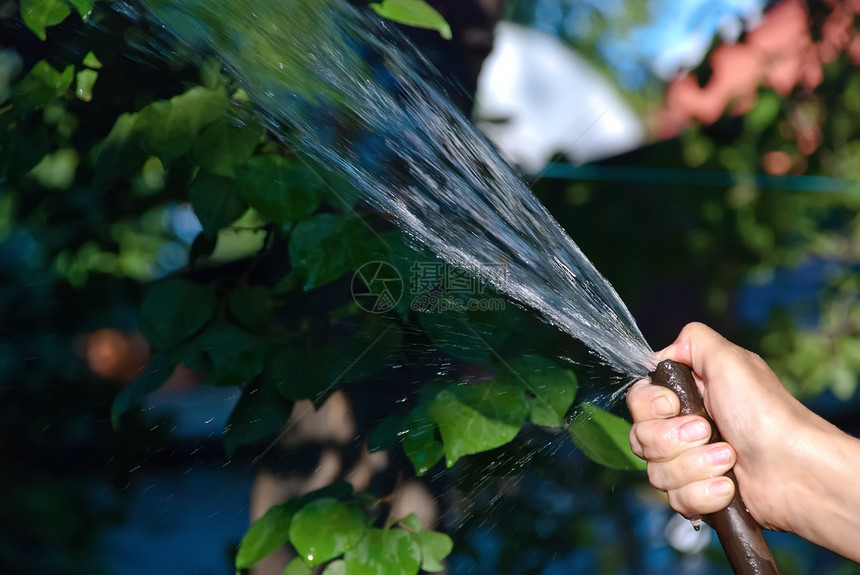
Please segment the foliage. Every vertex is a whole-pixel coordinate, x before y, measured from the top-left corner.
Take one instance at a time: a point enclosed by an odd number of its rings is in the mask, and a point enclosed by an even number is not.
[[[288,540],[293,544],[299,555],[287,569],[300,573],[310,573],[311,568],[325,564],[324,573],[338,572],[344,568],[349,573],[415,574],[421,569],[428,572],[443,571],[442,560],[450,553],[452,546],[450,538],[440,533],[422,530],[419,519],[413,514],[401,519],[388,522],[384,529],[373,529],[373,510],[380,504],[365,497],[353,495],[350,484],[334,484],[327,488],[270,508],[265,515],[253,524],[240,544],[236,557],[236,567],[240,569],[251,567]]]
[[[385,18],[408,25],[437,30],[443,38],[450,40],[452,35],[450,26],[436,10],[422,0],[383,0],[382,2],[369,4],[378,14]]]

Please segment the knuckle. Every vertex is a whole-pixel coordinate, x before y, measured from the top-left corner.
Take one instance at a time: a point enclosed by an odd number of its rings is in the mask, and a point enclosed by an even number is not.
[[[653,487],[661,491],[667,491],[669,487],[664,480],[664,475],[662,467],[660,464],[649,462],[646,468],[649,482]]]

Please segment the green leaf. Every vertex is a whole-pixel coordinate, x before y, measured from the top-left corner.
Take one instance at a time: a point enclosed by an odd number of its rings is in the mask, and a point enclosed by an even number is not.
[[[560,368],[557,364],[538,356],[529,355],[509,364],[498,367],[497,380],[514,385],[523,385],[532,396],[530,420],[537,425],[552,427],[559,427],[563,425],[565,415],[573,403],[578,387],[577,379],[572,371]]]
[[[190,158],[205,171],[220,176],[231,177],[235,176],[235,167],[250,157],[261,140],[263,135],[262,125],[249,113],[239,108],[236,116],[230,114],[217,119],[203,129],[194,142]]]
[[[291,235],[289,247],[290,258],[294,269],[305,279],[304,289],[309,290],[337,279],[353,269],[359,256],[370,242],[366,230],[358,228],[363,224],[339,215],[323,213],[298,223]]]
[[[312,569],[308,567],[304,563],[301,558],[296,557],[287,565],[281,575],[311,575]]]
[[[350,337],[344,349],[337,351],[328,366],[328,378],[331,384],[338,384],[362,380],[378,372],[385,367],[396,363],[401,354],[403,339],[403,332],[394,321],[381,316],[368,314],[365,322],[359,331]]]
[[[76,90],[75,88],[76,97],[81,100],[87,102],[91,101],[93,87],[98,77],[98,72],[90,69],[82,69],[76,75]]]
[[[282,397],[295,401],[306,399],[312,400],[316,405],[320,405],[335,388],[329,384],[325,371],[325,351],[320,349],[309,350],[298,347],[278,347],[272,349],[263,376],[264,380],[274,387]]]
[[[405,428],[405,418],[401,415],[390,415],[384,419],[375,427],[368,440],[368,448],[371,452],[391,449],[398,441],[401,433]]]
[[[639,470],[645,470],[645,462],[634,455],[629,446],[629,433],[632,425],[626,420],[590,404],[583,404],[581,413],[574,417],[569,429],[569,434],[576,445],[591,459],[600,464],[613,469],[626,470],[634,469]]]
[[[269,386],[253,382],[244,389],[239,401],[231,414],[224,431],[224,444],[226,453],[230,458],[240,446],[259,441],[271,436],[282,428],[288,420],[292,411],[293,403],[282,398]]]
[[[100,169],[112,173],[124,173],[127,155],[133,157],[155,155],[166,165],[175,160],[190,150],[203,127],[221,117],[227,108],[228,100],[224,88],[213,89],[197,86],[166,101],[158,101],[151,103],[135,114],[124,114],[120,116],[106,139],[99,156]],[[114,168],[108,164],[122,158],[125,164],[119,168]]]
[[[775,92],[763,91],[758,94],[758,99],[754,107],[745,115],[744,120],[745,128],[749,131],[755,134],[760,133],[767,129],[776,119],[778,115],[782,104],[782,100]]]
[[[224,88],[213,90],[198,86],[168,100],[153,102],[141,110],[137,115],[135,127],[141,146],[147,153],[157,155],[165,165],[173,161],[190,150],[202,128],[222,116],[226,109],[228,101]]]
[[[437,437],[437,426],[429,414],[429,405],[423,404],[412,410],[403,425],[402,438],[402,449],[413,465],[416,475],[421,477],[425,474],[442,459],[445,453],[445,449]]]
[[[229,311],[232,316],[240,325],[253,332],[263,331],[273,320],[274,306],[270,289],[264,286],[252,286],[242,282],[232,289],[228,296],[227,302]]]
[[[235,565],[237,569],[249,568],[276,550],[288,541],[290,524],[295,513],[302,506],[302,499],[291,499],[285,503],[271,507],[261,518],[254,522],[246,533],[241,542],[235,558]]]
[[[95,0],[67,0],[70,5],[77,11],[81,19],[86,22],[92,12]]]
[[[340,501],[346,501],[354,497],[354,489],[352,485],[346,481],[340,480],[306,494],[303,499],[306,503],[320,499],[327,498],[332,499],[336,499]]]
[[[65,0],[21,0],[20,4],[21,16],[24,24],[42,40],[46,40],[46,28],[58,24],[71,14],[71,10]]]
[[[237,327],[227,324],[222,324],[207,330],[195,342],[199,349],[206,353],[211,360],[212,370],[212,384],[219,386],[241,386],[248,383],[263,371],[266,356],[263,339],[251,335]]]
[[[121,416],[133,407],[140,405],[147,395],[161,387],[174,371],[177,363],[167,352],[161,352],[152,356],[146,369],[137,379],[120,391],[114,399],[111,411],[111,420],[113,428],[118,428]]]
[[[288,159],[279,155],[270,154],[251,157],[236,169],[237,183],[246,202],[269,221],[282,224],[304,219],[315,211],[322,199],[321,180],[297,159]]]
[[[433,308],[428,312],[418,314],[419,322],[426,335],[441,350],[452,357],[467,362],[488,365],[492,363],[492,354],[490,350],[495,348],[484,337],[488,335],[485,330],[477,331],[469,322],[469,318],[465,311],[453,309],[438,312],[438,308]],[[443,296],[416,296],[415,301],[422,305],[426,301],[439,301]],[[448,305],[441,301],[440,305]]]
[[[339,556],[354,547],[367,533],[366,519],[364,514],[356,504],[351,502],[344,503],[331,498],[322,498],[307,504],[294,516],[290,529],[290,540],[296,549],[299,556],[311,567],[324,563]],[[352,575],[352,569],[347,569]]]
[[[135,133],[136,115],[127,113],[117,117],[110,132],[102,144],[96,161],[95,176],[97,183],[102,184],[110,181],[118,176],[126,176],[142,168],[148,155],[135,144],[136,137]]]
[[[351,575],[414,575],[418,572],[421,561],[421,553],[418,545],[409,534],[402,530],[396,529],[371,529],[355,548],[346,552],[344,556],[346,571]]]
[[[510,442],[519,432],[529,413],[529,406],[524,389],[521,387],[494,381],[475,385],[460,385],[444,390],[438,394],[430,407],[430,414],[439,426],[446,455],[446,463],[450,467],[462,456],[490,450]]]
[[[449,41],[452,37],[451,27],[440,14],[423,0],[384,0],[380,3],[369,4],[380,16],[406,25],[434,30],[438,31],[443,38]]]
[[[328,564],[324,570],[323,569],[322,575],[348,575],[345,562],[342,560],[337,560]]]
[[[35,64],[28,74],[14,88],[11,98],[13,103],[22,115],[41,109],[64,94],[74,80],[74,66],[68,65],[61,72],[52,67],[47,61],[41,60]]]
[[[89,51],[85,56],[82,62],[84,66],[96,70],[102,69],[103,65],[102,63],[92,51]],[[72,0],[75,2],[82,1],[83,3],[90,4],[87,0]]]
[[[420,531],[412,534],[412,537],[420,549],[422,558],[421,569],[428,572],[439,572],[444,570],[444,565],[440,562],[449,555],[453,548],[453,542],[449,536],[445,534],[433,531]]]
[[[407,530],[413,533],[417,533],[421,531],[421,521],[417,514],[411,513],[408,515],[396,521],[401,525]]]
[[[212,285],[201,285],[185,279],[172,278],[157,283],[149,289],[142,302],[140,314],[140,329],[152,346],[159,350],[173,348],[187,340],[202,329],[214,316],[218,307],[218,298]]]
[[[232,179],[204,172],[200,172],[191,185],[189,193],[192,206],[205,232],[211,236],[215,236],[220,230],[230,225],[242,216],[248,207],[239,193]]]

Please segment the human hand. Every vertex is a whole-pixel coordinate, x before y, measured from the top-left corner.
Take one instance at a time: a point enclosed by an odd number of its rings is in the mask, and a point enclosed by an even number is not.
[[[670,505],[690,519],[725,508],[734,496],[734,484],[721,475],[734,466],[743,499],[752,516],[765,528],[794,532],[850,557],[856,551],[857,535],[852,535],[854,547],[842,543],[831,521],[842,515],[849,526],[858,524],[860,499],[852,510],[839,510],[860,469],[842,464],[847,450],[858,455],[858,443],[804,407],[790,395],[767,364],[756,355],[733,344],[702,324],[689,324],[672,345],[657,354],[659,360],[672,359],[691,367],[707,408],[725,441],[708,445],[711,429],[704,419],[696,416],[678,416],[680,407],[677,395],[644,379],[630,389],[627,399],[634,422],[629,439],[634,453],[647,461],[650,483],[668,494]],[[837,477],[846,482],[840,487]]]

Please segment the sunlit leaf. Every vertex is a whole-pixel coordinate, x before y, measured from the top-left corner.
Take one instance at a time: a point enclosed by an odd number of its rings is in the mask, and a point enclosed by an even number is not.
[[[447,465],[452,466],[461,456],[487,451],[508,443],[516,436],[525,422],[529,412],[529,406],[524,389],[520,386],[508,385],[495,380],[477,385],[459,385],[440,392],[430,407],[430,415],[438,425],[443,441]]]
[[[58,71],[45,61],[41,60],[35,64],[28,74],[14,87],[11,98],[13,103],[23,115],[43,108],[48,104],[63,95],[70,86],[74,80],[74,66],[68,65],[62,71]]]
[[[412,534],[412,538],[417,544],[420,549],[422,558],[421,569],[428,572],[438,572],[443,571],[445,567],[441,561],[450,554],[453,548],[453,543],[450,537],[445,534],[433,531],[419,531]]]
[[[226,454],[231,457],[240,446],[260,441],[273,435],[285,425],[292,411],[293,403],[281,397],[269,385],[262,385],[258,382],[253,382],[244,388],[239,401],[233,409],[224,431],[224,445]]]
[[[565,415],[573,403],[578,387],[577,379],[572,371],[563,369],[556,364],[538,356],[530,355],[505,365],[497,366],[497,380],[514,385],[522,385],[532,395],[530,420],[537,425],[552,427],[559,427],[563,425]]]
[[[231,177],[235,175],[235,166],[250,157],[263,135],[263,129],[257,120],[247,112],[237,110],[238,118],[231,114],[218,118],[205,127],[195,140],[191,154],[192,161],[197,164],[204,170],[213,174]]]
[[[303,219],[315,211],[322,199],[321,180],[298,159],[288,159],[278,155],[271,154],[252,157],[236,168],[236,179],[245,200],[267,220],[277,223],[288,223]]]
[[[152,356],[144,373],[123,389],[114,399],[111,411],[111,421],[114,428],[118,428],[121,416],[133,407],[140,405],[149,394],[163,385],[173,372],[176,366],[176,361],[172,359],[168,353],[162,352]]]
[[[239,193],[232,179],[207,173],[201,171],[190,186],[189,195],[194,211],[205,231],[211,236],[216,235],[218,231],[233,223],[243,215],[247,209],[247,205]]]
[[[421,404],[411,411],[403,424],[401,434],[402,447],[404,452],[412,463],[417,476],[423,476],[445,456],[445,450],[437,435],[437,426],[434,420],[429,416],[429,405]]]
[[[328,564],[323,571],[321,575],[348,575],[345,562],[342,560],[337,560]]]
[[[58,24],[71,14],[71,11],[68,4],[65,0],[21,0],[20,4],[21,16],[24,24],[42,40],[46,40],[46,28]]]
[[[180,278],[172,278],[157,283],[148,290],[141,305],[140,316],[140,329],[149,342],[157,349],[165,349],[177,346],[201,330],[213,318],[218,306],[218,299],[212,286],[199,284]]]
[[[398,520],[397,522],[409,531],[414,533],[421,532],[421,520],[416,513],[411,513],[408,515]]]
[[[572,421],[569,428],[569,433],[574,442],[590,459],[609,468],[623,470],[645,470],[645,462],[634,455],[630,449],[629,438],[631,424],[626,420],[590,404],[582,404],[582,410]]]
[[[423,0],[384,0],[380,3],[369,4],[380,16],[407,25],[435,30],[439,32],[442,37],[449,40],[453,37],[450,26],[437,11]]]
[[[99,168],[110,175],[120,174],[136,165],[129,158],[157,156],[166,166],[190,150],[203,127],[221,117],[227,108],[228,100],[224,88],[210,89],[198,86],[166,101],[158,101],[151,103],[135,114],[124,114],[120,116],[106,139],[99,156]],[[118,160],[124,162],[119,167],[111,165]]]
[[[292,499],[285,503],[273,506],[259,519],[253,523],[246,533],[241,542],[235,558],[235,565],[237,569],[249,568],[270,554],[283,545],[287,543],[289,535],[289,528],[294,514],[302,506],[302,499]]]
[[[87,20],[92,12],[94,3],[97,0],[67,0],[70,5],[77,11],[80,17],[83,21]]]
[[[203,127],[221,117],[226,109],[228,102],[224,88],[212,90],[198,86],[167,101],[159,101],[149,104],[136,115],[135,132],[144,151],[159,157],[163,163],[167,164],[189,151],[196,140],[197,135]]]
[[[351,575],[414,575],[418,572],[421,561],[421,553],[418,545],[407,532],[397,529],[371,529],[363,539],[352,549],[345,553],[344,560],[347,572]]]
[[[103,66],[102,62],[100,61],[92,51],[89,51],[85,56],[82,62],[84,66],[85,66],[94,70],[100,70]],[[83,4],[88,4],[87,0],[75,0],[75,1],[85,3]]]
[[[287,565],[281,575],[311,575],[312,569],[305,564],[301,558],[296,557]]]
[[[365,536],[368,530],[365,515],[355,503],[341,502],[331,498],[322,498],[307,504],[294,516],[290,529],[290,540],[299,555],[307,565],[313,567],[335,558],[352,548]],[[347,570],[352,574],[352,569]]]
[[[79,160],[76,150],[72,148],[64,148],[52,153],[46,154],[35,167],[28,174],[44,187],[51,189],[63,190],[67,189],[73,184]]]
[[[88,102],[92,100],[92,91],[95,83],[98,77],[98,72],[90,69],[85,69],[79,71],[76,75],[76,87],[75,92],[77,98],[83,101]]]

